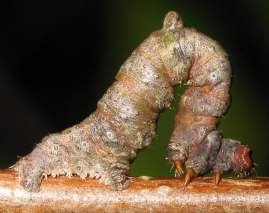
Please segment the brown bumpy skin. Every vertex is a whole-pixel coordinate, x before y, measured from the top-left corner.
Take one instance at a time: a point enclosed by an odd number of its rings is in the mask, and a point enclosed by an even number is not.
[[[174,165],[176,169],[176,174],[181,175],[184,173],[183,165],[185,164],[187,173],[185,177],[185,184],[188,184],[192,177],[203,174],[213,169],[216,174],[216,178],[224,172],[231,170],[235,171],[240,176],[247,176],[253,169],[253,162],[251,158],[251,150],[246,146],[240,145],[239,141],[228,139],[222,139],[220,134],[216,129],[219,118],[225,113],[229,105],[230,99],[229,93],[231,81],[231,68],[227,55],[220,45],[215,41],[193,29],[175,27],[170,33],[170,37],[174,38],[163,54],[166,56],[165,65],[171,69],[175,68],[179,65],[173,61],[185,61],[190,65],[188,68],[188,78],[186,84],[189,86],[183,95],[178,107],[175,122],[175,126],[168,148],[168,158]],[[170,19],[175,20],[177,15],[172,13],[167,15]],[[182,26],[181,21],[177,19],[181,23],[174,26]]]
[[[226,110],[229,102],[230,72],[230,66],[225,53],[216,42],[192,29],[183,27],[183,23],[175,12],[170,12],[166,15],[162,29],[151,34],[131,55],[121,67],[116,77],[116,81],[110,87],[98,103],[96,111],[79,124],[72,127],[60,133],[50,135],[44,138],[31,153],[16,162],[15,169],[18,173],[21,185],[28,191],[38,191],[43,177],[63,175],[71,176],[75,174],[83,178],[96,178],[106,185],[111,185],[114,190],[122,190],[128,186],[127,176],[129,171],[129,161],[135,158],[137,150],[149,145],[154,137],[156,121],[161,110],[169,107],[174,97],[173,92],[173,86],[188,80],[189,87],[183,96],[176,119],[176,127],[169,145],[168,154],[169,159],[179,169],[184,162],[193,170],[192,174],[202,174],[211,169],[215,169],[219,171],[225,171],[231,169],[245,171],[244,166],[237,167],[233,152],[237,153],[238,159],[249,163],[248,168],[252,166],[252,160],[248,161],[249,153],[244,151],[244,146],[240,145],[241,149],[229,148],[223,145],[231,143],[227,140],[224,144],[215,129],[218,119]],[[193,162],[197,160],[202,161],[201,165],[196,168]],[[226,170],[222,167],[223,161],[230,162]],[[219,150],[225,150],[221,156]]]

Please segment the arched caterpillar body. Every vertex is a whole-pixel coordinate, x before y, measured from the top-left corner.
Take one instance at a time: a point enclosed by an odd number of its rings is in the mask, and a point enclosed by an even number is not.
[[[219,118],[226,110],[229,104],[229,93],[231,74],[231,68],[225,52],[218,43],[193,29],[185,28],[182,21],[175,12],[169,12],[166,16],[161,30],[152,33],[131,55],[121,67],[114,82],[98,103],[96,111],[80,123],[60,133],[52,134],[44,138],[29,155],[25,156],[16,163],[15,168],[18,172],[21,185],[28,191],[37,191],[43,177],[49,175],[53,176],[62,175],[72,176],[76,174],[83,178],[89,177],[99,179],[103,184],[111,185],[113,189],[120,190],[127,187],[127,176],[129,169],[129,161],[135,158],[137,150],[149,145],[154,137],[156,121],[161,110],[169,107],[173,99],[173,86],[186,81],[189,86],[182,98],[176,118],[176,125],[168,149],[168,159],[175,165],[177,172],[181,172],[184,161],[188,170],[187,177],[202,174],[212,169],[220,173],[231,169],[245,174],[253,167],[250,155],[249,148],[229,139],[222,139],[216,127]]]

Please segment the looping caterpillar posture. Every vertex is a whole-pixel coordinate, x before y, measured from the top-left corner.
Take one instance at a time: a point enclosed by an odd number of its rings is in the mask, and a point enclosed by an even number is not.
[[[175,166],[177,174],[183,175],[183,165],[185,164],[187,172],[185,179],[186,185],[193,176],[201,175],[212,169],[216,174],[216,182],[220,181],[220,176],[224,171],[232,170],[244,176],[248,174],[253,168],[253,162],[251,158],[251,150],[237,141],[230,139],[224,139],[216,129],[218,119],[226,110],[229,104],[229,93],[231,78],[231,68],[226,54],[220,45],[215,41],[193,29],[185,28],[178,14],[170,11],[165,17],[162,29],[151,34],[131,55],[121,67],[114,82],[98,103],[96,111],[80,123],[60,133],[52,134],[44,138],[31,153],[16,162],[15,169],[18,173],[21,185],[28,191],[38,191],[42,178],[50,175],[54,177],[60,175],[72,176],[76,174],[83,178],[89,177],[99,179],[103,184],[111,185],[113,189],[118,190],[126,188],[128,184],[127,177],[129,169],[129,161],[135,158],[137,150],[149,145],[154,137],[156,121],[161,110],[170,106],[174,96],[172,87],[185,81],[188,86],[179,105],[176,117],[176,124],[168,148],[168,159]]]

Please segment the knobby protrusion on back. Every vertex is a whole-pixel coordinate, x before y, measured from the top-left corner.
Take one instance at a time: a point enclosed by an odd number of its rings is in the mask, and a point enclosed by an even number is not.
[[[164,19],[163,25],[163,29],[166,30],[168,30],[173,31],[178,29],[183,28],[183,22],[181,18],[178,14],[178,13],[174,11],[171,11],[167,13]]]

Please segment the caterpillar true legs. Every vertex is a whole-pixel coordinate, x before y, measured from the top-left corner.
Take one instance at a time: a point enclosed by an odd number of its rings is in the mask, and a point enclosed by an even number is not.
[[[129,171],[129,161],[135,158],[137,150],[150,144],[155,133],[155,127],[160,111],[170,106],[173,99],[173,86],[186,81],[189,87],[184,94],[177,113],[175,129],[168,147],[168,159],[174,164],[180,174],[183,170],[183,163],[187,168],[186,183],[190,182],[191,176],[203,174],[212,169],[217,172],[217,178],[223,172],[231,169],[237,171],[241,174],[247,174],[253,166],[249,148],[239,144],[230,139],[222,139],[216,129],[218,119],[226,110],[229,104],[229,94],[231,71],[229,63],[224,51],[216,42],[195,30],[184,27],[182,22],[175,12],[170,12],[166,15],[162,29],[151,34],[132,54],[121,67],[117,75],[116,80],[98,103],[97,110],[79,124],[72,127],[60,133],[50,135],[44,138],[31,153],[18,161],[14,169],[18,172],[21,185],[28,191],[38,191],[41,180],[48,175],[56,176],[61,175],[71,176],[76,174],[83,178],[89,177],[99,179],[103,184],[111,185],[114,190],[122,190],[128,186],[127,176]]]
[[[165,49],[171,52],[163,54],[171,57],[183,58],[180,60],[186,60],[186,58],[192,62],[189,68],[187,85],[188,87],[181,99],[176,117],[175,126],[168,148],[168,158],[174,164],[177,174],[183,175],[184,162],[186,167],[185,185],[189,183],[192,177],[203,174],[211,170],[214,170],[216,183],[218,183],[222,174],[227,171],[232,170],[236,172],[239,176],[247,176],[253,169],[253,162],[251,156],[251,150],[246,146],[240,144],[240,142],[230,139],[224,139],[216,129],[219,118],[223,115],[229,106],[230,98],[229,92],[231,80],[231,68],[226,53],[217,42],[194,30],[185,28],[174,30],[178,26],[184,25],[180,23],[173,26],[169,36],[174,37],[169,44],[170,48]],[[166,19],[175,20],[171,23],[176,23],[176,19],[180,22],[177,18],[177,14],[171,13],[166,16]],[[171,62],[167,59],[169,66]]]

